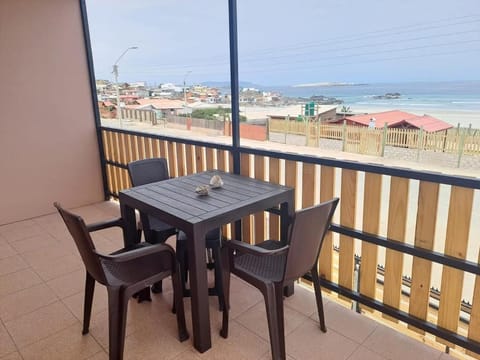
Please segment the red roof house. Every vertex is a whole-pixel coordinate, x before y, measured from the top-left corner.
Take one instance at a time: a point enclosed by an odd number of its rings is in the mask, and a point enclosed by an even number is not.
[[[386,124],[388,128],[395,128],[418,129],[422,128],[427,132],[436,132],[445,130],[453,127],[452,125],[441,120],[428,115],[423,115],[421,116],[397,110],[396,110],[360,115],[347,116],[334,122],[342,124],[345,119],[348,125],[353,125],[368,126],[378,128],[383,128]]]

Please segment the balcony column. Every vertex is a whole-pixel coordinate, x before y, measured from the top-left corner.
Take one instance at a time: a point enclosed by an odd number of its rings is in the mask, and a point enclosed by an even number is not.
[[[237,11],[236,0],[229,0],[229,33],[230,55],[230,71],[232,114],[232,125],[233,167],[234,174],[240,174],[240,134],[239,125],[240,121],[239,114],[239,90],[238,67],[238,47],[237,24]]]

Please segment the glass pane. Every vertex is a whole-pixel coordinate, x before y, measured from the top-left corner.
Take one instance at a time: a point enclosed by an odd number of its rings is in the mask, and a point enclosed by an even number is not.
[[[231,144],[231,137],[224,132],[231,115],[229,71],[228,2],[154,1],[87,1],[87,6],[100,111],[103,125],[127,130],[140,131],[176,137]],[[123,111],[118,111],[117,103]]]
[[[478,36],[479,18],[473,1],[437,4],[431,1],[384,2],[316,1],[289,2],[244,0],[238,2],[240,102],[240,114],[244,120],[241,141],[242,145],[256,147],[256,141],[279,143],[288,151],[354,159],[358,160],[358,155],[369,155],[368,161],[390,163],[397,160],[435,170],[438,166],[454,169],[458,166],[473,169],[478,163],[468,149],[477,148],[477,140],[469,128],[480,129],[480,86],[477,62],[480,52],[480,40]],[[462,137],[465,133],[465,141],[469,142],[459,159],[458,148]]]

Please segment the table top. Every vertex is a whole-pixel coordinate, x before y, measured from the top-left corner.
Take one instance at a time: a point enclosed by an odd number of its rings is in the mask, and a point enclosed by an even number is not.
[[[214,170],[171,179],[136,187],[120,192],[120,201],[154,216],[160,216],[166,220],[172,221],[171,225],[180,225],[179,221],[189,225],[214,223],[218,225],[220,218],[222,223],[227,223],[238,219],[262,208],[268,208],[284,202],[293,201],[294,189],[280,185],[274,184],[243,176]],[[208,195],[201,196],[194,191],[198,185],[208,185],[213,175],[219,175],[224,183],[222,187],[216,189],[210,188]]]

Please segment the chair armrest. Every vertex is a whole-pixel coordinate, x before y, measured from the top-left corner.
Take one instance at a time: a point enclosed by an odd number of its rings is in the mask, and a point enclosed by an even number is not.
[[[134,260],[139,258],[157,253],[166,251],[170,252],[173,257],[175,256],[174,250],[170,246],[166,244],[154,244],[156,245],[151,245],[130,250],[119,254],[111,255],[107,255],[99,253],[95,251],[98,256],[103,260],[115,262],[124,262]]]
[[[223,242],[223,246],[224,246],[232,250],[235,250],[239,252],[244,253],[250,254],[256,256],[269,256],[282,255],[288,251],[289,245],[286,245],[280,248],[274,250],[270,250],[262,248],[258,246],[251,245],[237,240],[231,240]]]
[[[113,219],[95,223],[90,224],[86,225],[88,232],[92,232],[112,227],[117,226],[122,228],[124,227],[124,223],[122,218],[115,218],[117,219]]]

